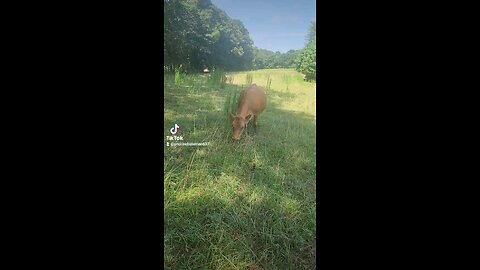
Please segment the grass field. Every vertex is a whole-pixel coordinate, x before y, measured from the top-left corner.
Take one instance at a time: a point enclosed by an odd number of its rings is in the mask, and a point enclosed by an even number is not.
[[[164,120],[164,268],[169,269],[315,269],[316,243],[316,146],[315,83],[304,82],[301,74],[289,69],[278,69],[228,73],[233,78],[225,85],[211,79],[217,76],[212,73],[210,78],[202,74],[180,76],[164,75]],[[250,81],[267,89],[268,104],[264,113],[260,116],[258,131],[254,136],[252,124],[238,143],[231,140],[232,127],[228,117],[228,112],[236,102],[235,97]],[[183,142],[209,142],[208,146],[168,146],[166,136],[171,136],[169,131],[176,123],[181,127],[178,136],[183,136]]]

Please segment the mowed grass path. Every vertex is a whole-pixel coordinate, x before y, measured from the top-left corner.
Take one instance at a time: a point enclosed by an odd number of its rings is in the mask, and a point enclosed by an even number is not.
[[[240,142],[232,142],[231,137],[232,128],[224,107],[226,98],[234,92],[239,92],[247,82],[247,72],[232,73],[233,81],[223,89],[218,85],[208,85],[205,75],[189,75],[181,85],[175,85],[173,76],[165,76],[164,111],[165,124],[164,129],[164,268],[169,269],[314,269],[316,252],[316,178],[315,83],[304,82],[301,75],[293,70],[278,69],[248,72],[253,75],[253,83],[266,87],[268,76],[271,80],[271,88],[267,92],[268,103],[266,111],[260,116],[258,132],[254,137],[250,126],[248,136],[244,136]],[[175,123],[181,126],[178,136],[183,136],[185,142],[210,142],[209,146],[188,146],[166,147],[166,137]]]

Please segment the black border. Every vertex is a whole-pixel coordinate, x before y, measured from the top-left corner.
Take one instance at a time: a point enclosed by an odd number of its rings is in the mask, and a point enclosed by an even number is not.
[[[15,242],[25,243],[21,250],[32,249],[21,262],[64,267],[68,265],[89,267],[96,266],[139,269],[161,268],[163,259],[162,222],[163,218],[162,167],[163,145],[162,89],[163,85],[162,50],[162,5],[116,4],[96,4],[92,5],[62,5],[54,9],[44,6],[21,14],[27,23],[26,27],[18,30],[27,40],[22,43],[30,45],[18,52],[15,61],[31,72],[23,75],[23,84],[17,92],[24,101],[15,111],[25,112],[26,117],[19,121],[24,128],[25,139],[17,145],[29,145],[23,152],[32,162],[20,170],[29,175],[22,175],[20,202],[29,202],[17,211],[26,219],[22,230]]]

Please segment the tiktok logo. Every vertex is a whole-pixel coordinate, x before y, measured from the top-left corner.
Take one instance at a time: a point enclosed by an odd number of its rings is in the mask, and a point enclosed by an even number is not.
[[[179,128],[179,124],[178,126],[176,123],[174,127],[170,129],[170,133],[172,134],[176,134],[178,131],[180,127]]]

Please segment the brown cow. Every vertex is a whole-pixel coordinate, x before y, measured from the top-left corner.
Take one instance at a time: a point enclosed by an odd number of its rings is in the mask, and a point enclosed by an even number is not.
[[[265,110],[267,103],[267,99],[265,90],[257,85],[253,84],[251,87],[245,90],[241,93],[236,116],[230,112],[230,117],[233,122],[233,140],[239,140],[244,130],[249,122],[253,115],[254,121],[254,127],[255,131],[258,124],[258,119],[260,114]]]

